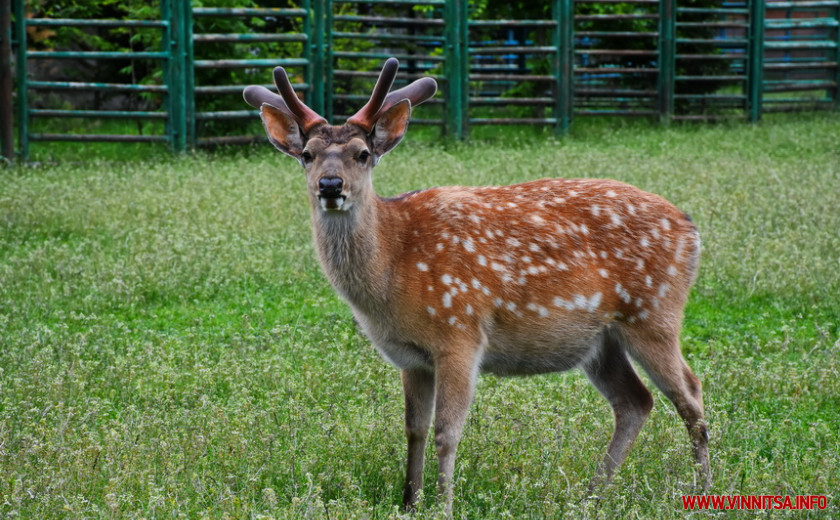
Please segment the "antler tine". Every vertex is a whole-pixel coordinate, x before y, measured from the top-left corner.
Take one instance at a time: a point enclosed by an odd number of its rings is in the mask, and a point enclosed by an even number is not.
[[[264,103],[276,108],[296,120],[305,134],[317,126],[328,122],[324,118],[301,102],[295,93],[286,73],[282,67],[275,67],[274,72],[275,85],[280,93],[280,96],[261,86],[249,86],[244,89],[243,96],[246,102],[254,108],[260,108]]]
[[[276,67],[274,70],[274,76],[275,84],[279,92],[293,116],[301,126],[304,134],[308,134],[314,127],[327,123],[326,119],[301,102],[294,90],[283,67]]]
[[[399,89],[388,94],[379,112],[381,114],[397,103],[407,98],[413,107],[423,103],[434,96],[437,90],[437,83],[433,78],[427,77],[423,77]]]
[[[267,104],[280,110],[293,118],[295,117],[285,102],[282,97],[261,86],[253,85],[245,88],[243,92],[243,97],[248,104],[255,108],[260,109],[263,104]]]
[[[370,100],[355,114],[347,119],[347,123],[358,125],[370,133],[376,121],[375,116],[380,110],[387,97],[389,91],[397,74],[399,63],[396,58],[389,58],[385,63],[374,88]]]

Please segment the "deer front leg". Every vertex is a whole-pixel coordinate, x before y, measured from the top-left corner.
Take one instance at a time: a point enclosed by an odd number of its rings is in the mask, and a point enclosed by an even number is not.
[[[438,459],[438,494],[445,499],[445,515],[451,516],[453,496],[453,475],[457,449],[462,433],[469,407],[472,401],[478,366],[478,361],[474,353],[461,351],[438,359],[435,364],[436,374],[436,385],[435,442]]]
[[[418,494],[423,486],[423,473],[426,442],[434,408],[435,377],[433,372],[421,369],[408,369],[402,371],[402,378],[405,400],[405,427],[408,447],[406,477],[403,498],[403,507],[407,510],[412,510],[418,498]]]

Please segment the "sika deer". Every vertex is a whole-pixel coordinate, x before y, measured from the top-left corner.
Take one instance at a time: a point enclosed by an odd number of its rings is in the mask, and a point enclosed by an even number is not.
[[[615,431],[592,485],[607,481],[624,459],[653,406],[653,399],[628,360],[634,358],[676,407],[687,427],[704,485],[710,482],[707,433],[700,384],[681,354],[679,337],[684,305],[698,266],[701,242],[690,219],[663,198],[611,180],[545,179],[512,186],[429,188],[385,200],[372,187],[372,168],[404,138],[412,107],[434,96],[437,83],[427,77],[388,94],[399,65],[393,58],[386,62],[369,102],[342,126],[333,126],[298,100],[282,67],[273,72],[280,96],[255,85],[244,89],[245,100],[259,110],[270,141],[283,152],[297,159],[305,169],[317,252],[324,271],[382,357],[402,370],[408,450],[404,505],[411,509],[422,486],[425,443],[434,412],[434,437],[439,463],[438,490],[445,495],[445,509],[450,514],[455,456],[479,371],[508,375],[535,374],[581,368],[614,409]]]

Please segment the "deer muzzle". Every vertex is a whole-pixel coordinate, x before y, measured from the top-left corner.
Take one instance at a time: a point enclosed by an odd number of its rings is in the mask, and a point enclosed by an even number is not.
[[[342,210],[347,197],[342,193],[344,185],[343,180],[339,177],[322,177],[318,183],[318,196],[322,209],[327,210]]]

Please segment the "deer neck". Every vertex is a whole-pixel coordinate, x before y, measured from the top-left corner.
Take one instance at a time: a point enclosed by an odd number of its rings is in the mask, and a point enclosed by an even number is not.
[[[386,202],[375,195],[356,202],[351,210],[344,212],[324,212],[313,205],[312,215],[314,235],[318,256],[327,277],[342,297],[356,307],[369,312],[381,312],[388,299],[387,291],[390,284],[391,270],[387,261],[395,244],[389,237],[394,235],[395,230],[391,224],[400,220],[388,218],[390,210]],[[387,227],[382,222],[390,222]]]

